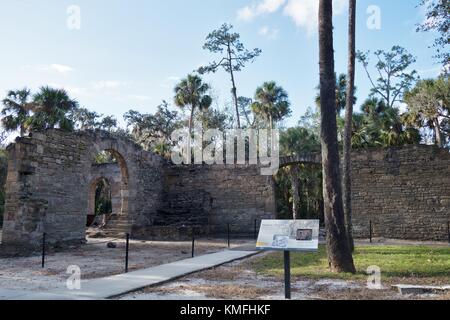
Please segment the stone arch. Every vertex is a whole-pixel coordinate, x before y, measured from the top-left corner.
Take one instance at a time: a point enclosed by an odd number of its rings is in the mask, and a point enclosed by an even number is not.
[[[110,219],[110,217],[119,215],[121,211],[122,207],[121,186],[121,179],[120,175],[116,175],[115,169],[111,174],[106,174],[103,172],[97,172],[91,173],[91,177],[89,185],[88,193],[87,212],[86,211],[87,219],[87,226],[90,226],[94,220],[95,213],[96,209],[95,207],[96,201],[96,189],[99,183],[103,180],[107,182],[110,189],[111,211],[111,213],[106,216],[102,223],[106,223],[106,221]],[[99,169],[94,171],[100,171]]]
[[[113,215],[128,215],[129,211],[129,201],[130,203],[129,194],[129,173],[126,160],[124,158],[117,150],[111,149],[104,149],[100,151],[106,151],[112,154],[117,161],[117,166],[121,172],[118,173],[110,169],[105,172],[95,172],[95,170],[91,170],[91,182],[89,186],[89,197],[91,197],[92,189],[92,183],[96,183],[102,178],[107,179],[110,183],[112,190],[113,194],[117,195],[120,200],[119,208],[116,204],[116,210],[113,210]],[[94,157],[98,152],[93,154],[93,158]]]
[[[322,160],[321,153],[317,152],[314,153],[306,153],[289,156],[280,157],[280,164],[279,162],[280,169],[284,168],[288,168],[289,170],[287,175],[291,184],[292,205],[289,205],[289,210],[298,214],[306,212],[301,210],[301,203],[306,200],[306,207],[305,209],[307,214],[311,213],[309,198],[309,192],[306,193],[306,198],[298,196],[299,192],[303,193],[302,189],[309,188],[298,181],[302,170],[321,170]],[[313,208],[313,212],[317,213],[321,219],[322,213],[323,203],[314,201]],[[301,165],[302,169],[299,169]],[[285,200],[289,202],[291,200]]]
[[[305,154],[300,154],[292,156],[288,156],[280,157],[280,168],[281,168],[297,164],[307,164],[314,165],[318,166],[322,164],[322,160],[321,153],[303,153]]]
[[[144,150],[131,140],[103,131],[66,132],[55,128],[31,133],[28,137],[17,138],[8,148],[9,157],[7,195],[1,247],[12,252],[16,250],[38,250],[44,232],[49,245],[81,244],[85,241],[89,191],[94,179],[92,167],[94,156],[104,150],[111,152],[117,158],[120,169],[119,187],[121,196],[120,212],[112,223],[110,233],[136,232],[152,224],[161,204],[162,191],[163,161],[159,156]],[[106,176],[111,182],[115,178]]]
[[[136,162],[136,146],[128,141],[111,137],[105,132],[96,132],[93,143],[89,152],[91,161],[93,162],[95,155],[103,151],[110,153],[117,161],[117,165],[120,170],[120,177],[114,176],[110,176],[111,180],[120,182],[116,186],[118,189],[118,198],[120,202],[119,206],[116,205],[117,210],[113,210],[113,214],[106,220],[106,230],[111,233],[122,233],[131,231],[134,220],[137,184],[138,176],[137,170],[138,166]]]

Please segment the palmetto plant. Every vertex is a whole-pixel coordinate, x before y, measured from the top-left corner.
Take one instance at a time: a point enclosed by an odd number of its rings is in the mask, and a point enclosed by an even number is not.
[[[2,100],[3,108],[1,112],[2,116],[1,122],[6,131],[11,131],[20,130],[20,136],[24,136],[26,132],[26,123],[30,115],[30,112],[32,108],[32,105],[30,101],[31,95],[31,90],[25,88],[21,90],[9,91],[6,98]]]
[[[255,101],[252,105],[252,110],[254,114],[265,119],[270,126],[270,130],[274,128],[274,123],[281,120],[285,117],[290,115],[291,111],[287,92],[281,87],[277,85],[273,80],[269,82],[265,82],[262,86],[257,88],[255,95]]]
[[[192,132],[192,128],[194,116],[195,111],[198,110],[202,111],[207,109],[211,106],[212,102],[212,98],[207,93],[210,89],[209,85],[203,82],[201,76],[189,74],[186,78],[181,80],[179,84],[174,89],[175,94],[174,101],[177,106],[181,108],[189,108],[190,111],[189,124],[188,123],[189,128],[188,147],[191,147]]]
[[[29,130],[40,130],[50,128],[59,128],[65,130],[72,130],[74,125],[71,114],[78,108],[78,102],[70,98],[65,90],[61,89],[55,89],[47,86],[40,88],[39,92],[33,96],[33,115],[28,118],[26,125]]]
[[[355,129],[358,131],[359,139],[363,138],[362,133],[364,133],[364,144],[367,146],[375,146],[388,147],[399,146],[407,144],[414,144],[420,142],[420,134],[418,130],[409,126],[405,126],[405,121],[404,116],[402,117],[398,108],[387,106],[384,101],[376,98],[367,99],[362,106],[363,117],[357,125]]]

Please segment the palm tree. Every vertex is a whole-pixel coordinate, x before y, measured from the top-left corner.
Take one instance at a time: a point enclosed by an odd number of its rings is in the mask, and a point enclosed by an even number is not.
[[[320,77],[321,115],[321,134],[322,146],[323,178],[324,208],[327,237],[328,260],[332,271],[337,272],[345,272],[356,273],[346,231],[343,204],[341,180],[339,162],[340,164],[337,134],[337,126],[336,119],[337,115],[336,100],[336,79],[334,65],[333,30],[333,9],[332,0],[320,0],[319,5],[319,17]]]
[[[354,244],[352,228],[352,208],[351,204],[352,184],[351,180],[352,172],[351,161],[353,122],[354,90],[355,80],[355,65],[356,53],[355,49],[356,35],[356,0],[349,0],[349,24],[348,63],[348,68],[346,102],[345,124],[344,135],[344,162],[343,166],[344,192],[344,207],[345,219],[349,242],[351,251],[354,251]]]
[[[39,92],[33,96],[33,110],[34,114],[28,119],[27,124],[28,129],[33,130],[39,130],[51,128],[59,128],[63,130],[73,130],[74,124],[73,119],[73,114],[78,107],[78,102],[75,100],[70,98],[67,92],[63,89],[56,89],[45,86],[46,87],[41,87]]]
[[[339,74],[336,78],[336,101],[337,113],[339,116],[341,112],[346,109],[346,106],[348,89],[347,85],[348,85],[347,75],[345,74]],[[320,108],[321,99],[320,97],[320,84],[315,88],[319,91],[316,96],[315,101],[317,107]],[[356,103],[356,97],[354,97],[354,103]],[[354,86],[353,90],[356,91],[356,89]]]
[[[202,78],[196,75],[189,74],[186,78],[181,80],[179,84],[174,88],[175,94],[174,101],[177,106],[181,108],[185,108],[186,107],[190,108],[189,128],[188,147],[188,154],[190,154],[191,146],[192,133],[192,129],[194,114],[197,109],[201,111],[207,109],[211,106],[212,102],[212,98],[206,93],[210,90],[210,86],[202,81]],[[190,158],[188,157],[189,162]]]
[[[278,86],[273,80],[269,82],[265,82],[262,86],[257,88],[255,95],[255,101],[252,105],[252,111],[257,115],[261,117],[265,118],[270,126],[270,130],[274,128],[274,122],[277,122],[281,120],[285,117],[290,115],[291,111],[287,93],[282,87]]]
[[[6,131],[11,131],[20,130],[20,136],[23,137],[26,132],[26,122],[30,115],[32,107],[30,103],[31,91],[25,87],[23,90],[9,91],[6,98],[2,102],[4,107],[0,113],[4,116],[1,122]]]

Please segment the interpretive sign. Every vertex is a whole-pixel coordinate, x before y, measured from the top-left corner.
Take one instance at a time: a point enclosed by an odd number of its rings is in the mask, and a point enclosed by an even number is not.
[[[263,220],[261,226],[257,243],[256,248],[260,250],[301,251],[318,251],[319,235],[319,220]]]

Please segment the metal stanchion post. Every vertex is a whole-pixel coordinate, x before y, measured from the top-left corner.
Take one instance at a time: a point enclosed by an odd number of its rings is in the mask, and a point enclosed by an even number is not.
[[[130,235],[128,232],[126,235],[126,249],[125,266],[125,273],[128,273],[128,268],[129,252],[129,241]]]
[[[192,229],[192,258],[194,258],[195,254],[195,236],[194,229]]]
[[[42,268],[46,267],[45,266],[45,257],[46,251],[45,253],[46,241],[46,233],[43,233],[42,248]]]
[[[230,248],[230,223],[228,223],[227,226],[227,234],[228,244],[228,248]]]

